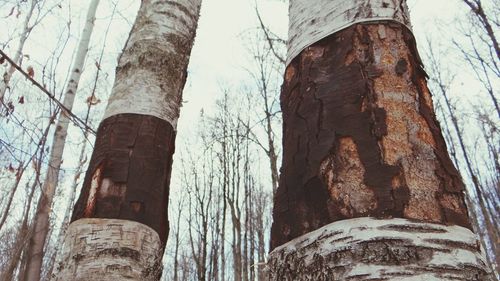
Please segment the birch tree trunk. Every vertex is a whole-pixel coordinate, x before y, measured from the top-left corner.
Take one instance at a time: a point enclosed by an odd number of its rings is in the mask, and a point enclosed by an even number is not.
[[[17,63],[20,63],[25,43],[32,29],[29,23],[33,15],[33,13],[39,1],[37,0],[32,0],[23,24],[23,29],[20,35],[19,41],[16,52],[12,60]],[[4,101],[5,94],[9,86],[10,81],[12,76],[15,71],[15,67],[11,65],[4,73],[0,81],[0,106],[3,105]]]
[[[59,115],[53,138],[49,162],[44,182],[38,203],[37,210],[34,219],[34,231],[29,243],[26,269],[26,275],[25,280],[30,281],[36,281],[40,280],[44,254],[44,247],[50,224],[50,214],[53,200],[59,178],[59,174],[70,121],[66,112],[62,111]],[[90,4],[87,14],[86,20],[73,65],[72,71],[66,89],[63,102],[64,106],[70,110],[72,109],[79,82],[87,53],[94,25],[95,15],[100,0],[93,0]]]
[[[158,280],[161,275],[161,260],[168,233],[167,209],[172,158],[174,151],[175,130],[181,101],[181,95],[187,75],[186,71],[198,21],[201,0],[143,0],[141,4],[137,17],[117,67],[116,78],[105,116],[98,129],[94,149],[79,198],[75,206],[62,251],[61,261],[57,267],[54,280]]]
[[[290,0],[290,23],[287,65],[281,99],[284,120],[282,173],[274,207],[269,267],[271,280],[488,280],[489,276],[475,236],[472,232],[463,195],[464,186],[447,153],[446,146],[434,114],[431,97],[412,33],[405,1],[318,0],[314,5],[305,0]]]

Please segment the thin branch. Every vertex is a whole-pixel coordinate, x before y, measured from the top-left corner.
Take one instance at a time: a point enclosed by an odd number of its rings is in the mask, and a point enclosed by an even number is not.
[[[284,43],[284,40],[277,38],[274,39],[270,37],[269,32],[267,28],[264,24],[259,12],[257,6],[255,8],[256,12],[261,28],[264,33],[264,34],[272,52],[277,59],[283,64],[285,64],[285,59],[279,55],[277,51],[275,50],[273,41],[274,41],[278,40],[280,43]]]
[[[67,114],[75,125],[79,127],[89,131],[94,135],[97,135],[94,129],[90,127],[70,110],[65,106],[60,101],[56,99],[54,95],[48,91],[45,87],[35,80],[17,64],[6,54],[0,49],[0,55],[5,59],[17,70],[30,81],[53,101],[57,104],[58,107],[62,109],[62,114]]]

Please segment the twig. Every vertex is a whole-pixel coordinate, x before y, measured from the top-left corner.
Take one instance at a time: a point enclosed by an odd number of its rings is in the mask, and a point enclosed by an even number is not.
[[[35,80],[17,64],[6,54],[0,49],[0,56],[5,59],[17,70],[27,79],[29,80],[46,95],[60,107],[62,110],[61,114],[67,114],[72,122],[77,126],[86,130],[90,132],[94,135],[96,135],[96,132],[82,120],[77,116],[63,104],[58,100],[57,100],[53,94],[48,91],[45,87]]]

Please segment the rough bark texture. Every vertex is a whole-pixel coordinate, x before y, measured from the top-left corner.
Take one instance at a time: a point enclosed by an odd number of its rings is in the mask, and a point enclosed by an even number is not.
[[[70,224],[61,253],[62,262],[57,265],[57,276],[51,280],[64,281],[68,280],[81,281],[88,280],[92,281],[99,280],[158,280],[161,274],[161,253],[160,248],[162,243],[156,231],[142,224],[126,220],[110,219],[82,219]]]
[[[308,47],[287,66],[281,99],[284,122],[283,144],[284,149],[281,179],[275,202],[272,232],[272,249],[308,232],[335,221],[357,217],[404,218],[470,227],[463,197],[463,184],[447,153],[445,143],[433,112],[431,97],[426,85],[425,77],[411,32],[404,25],[392,22],[358,24],[336,33]]]
[[[143,0],[133,27],[123,52],[119,59],[114,86],[109,100],[104,119],[101,123],[97,132],[94,150],[86,175],[81,193],[74,210],[70,229],[75,224],[85,226],[86,222],[106,223],[110,219],[120,219],[125,221],[124,225],[140,223],[142,228],[151,229],[157,234],[160,242],[154,244],[155,255],[161,257],[165,246],[168,230],[167,207],[172,156],[174,152],[175,129],[182,98],[182,90],[186,79],[188,62],[195,35],[201,0]],[[129,259],[129,251],[121,251],[118,243],[115,247],[109,246],[109,255],[100,255],[100,249],[96,248],[83,252],[83,248],[75,244],[69,244],[67,252],[71,255],[65,255],[62,268],[66,268],[65,263],[72,264],[75,255],[85,260],[94,259],[93,264],[106,263],[109,258],[132,261],[128,265],[101,271],[93,271],[91,266],[81,271],[81,278],[109,280],[121,280],[127,278],[133,280],[159,280],[160,274],[144,276],[135,274],[127,275],[131,270],[146,268],[139,258]],[[121,237],[123,244],[133,243],[135,237]],[[107,232],[100,232],[94,235],[98,239],[103,239]],[[56,280],[64,280],[65,272],[61,271]],[[148,262],[147,268],[154,265]],[[85,218],[95,218],[90,221]]]
[[[118,64],[115,83],[107,107],[104,118],[117,114],[132,113],[154,116],[167,121],[175,128],[179,114],[182,98],[182,92],[187,75],[186,71],[198,21],[201,0],[180,0],[176,1],[154,0],[143,1],[136,20]]]
[[[472,280],[483,281],[490,280],[486,268],[485,261],[479,253],[479,245],[474,234],[469,229],[457,226],[447,226],[429,223],[423,223],[401,219],[386,219],[380,220],[369,218],[359,218],[336,222],[297,238],[275,249],[270,255],[269,267],[271,280],[292,280],[296,281],[309,280],[319,281],[324,280],[415,280]]]
[[[144,224],[157,231],[161,240],[165,243],[168,231],[167,209],[169,184],[172,159],[174,149],[175,131],[169,123],[155,117],[135,114],[120,114],[108,118],[103,121],[98,129],[95,147],[83,185],[81,193],[73,212],[72,221],[84,218],[111,218],[135,221]]]
[[[44,247],[50,224],[49,220],[53,201],[58,181],[70,120],[65,112],[61,112],[58,117],[56,128],[54,132],[49,160],[45,178],[39,200],[36,213],[34,219],[34,232],[29,244],[28,249],[26,276],[25,280],[30,281],[36,281],[40,280],[42,265],[44,254]],[[85,24],[80,40],[73,65],[68,84],[66,86],[63,104],[68,110],[72,110],[79,83],[93,30],[96,11],[100,0],[94,0],[90,2]]]

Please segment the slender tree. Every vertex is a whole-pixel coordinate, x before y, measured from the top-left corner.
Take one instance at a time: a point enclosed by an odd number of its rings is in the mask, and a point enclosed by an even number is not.
[[[435,117],[431,97],[411,29],[405,0],[397,1],[322,1],[291,0],[290,5],[290,23],[287,64],[281,98],[284,123],[282,172],[274,206],[269,267],[271,280],[489,280],[489,276],[475,236],[471,229],[463,194],[464,185],[447,152],[445,143]]]
[[[29,4],[28,11],[27,9],[27,14],[23,23],[23,28],[20,34],[19,40],[15,54],[13,59],[16,63],[20,63],[22,59],[23,51],[25,43],[29,36],[34,25],[30,25],[30,21],[32,20],[33,14],[40,0],[32,0]],[[0,110],[4,100],[5,94],[9,86],[11,78],[15,71],[15,66],[10,66],[3,74],[2,78],[0,80]]]
[[[159,280],[161,273],[161,259],[168,233],[167,208],[172,157],[174,150],[175,130],[182,98],[181,94],[187,75],[186,71],[198,21],[201,0],[143,0],[141,4],[137,17],[123,52],[120,56],[114,85],[104,118],[98,129],[94,149],[79,198],[75,206],[62,251],[62,260],[56,269],[55,280],[121,280],[126,278],[136,280]]]
[[[66,112],[62,111],[58,117],[56,128],[54,132],[50,156],[42,191],[38,200],[37,210],[34,219],[34,231],[28,246],[28,259],[26,269],[26,280],[31,281],[36,281],[40,280],[44,254],[44,247],[50,224],[50,213],[58,181],[70,120]],[[88,10],[84,27],[76,53],[70,77],[65,91],[63,104],[70,111],[73,107],[74,101],[83,69],[94,25],[95,16],[99,2],[99,0],[92,0]]]

